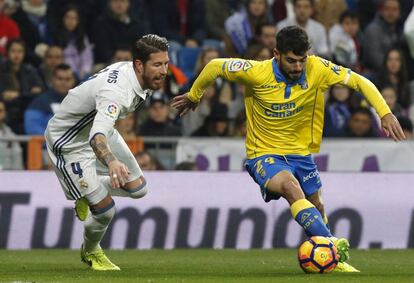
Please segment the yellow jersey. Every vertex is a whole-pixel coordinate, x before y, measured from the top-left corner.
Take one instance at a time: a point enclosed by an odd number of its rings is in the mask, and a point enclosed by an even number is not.
[[[255,61],[232,58],[221,58],[212,60],[204,69],[194,83],[187,97],[193,102],[199,102],[206,88],[218,77],[234,82],[240,83],[246,86],[244,97],[247,121],[246,150],[249,159],[268,154],[286,155],[290,154],[299,155],[307,155],[311,153],[319,152],[322,136],[324,120],[324,94],[329,87],[335,84],[344,84],[363,94],[368,101],[375,109],[381,118],[391,112],[378,90],[369,80],[348,69],[316,56],[308,56],[304,70],[298,81],[288,82],[280,70],[277,61],[273,59],[262,61]]]

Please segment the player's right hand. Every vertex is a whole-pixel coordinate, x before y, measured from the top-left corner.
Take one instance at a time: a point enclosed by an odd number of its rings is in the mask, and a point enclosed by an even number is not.
[[[399,123],[397,118],[391,113],[389,113],[382,117],[381,121],[382,127],[387,137],[391,137],[395,142],[401,141],[406,139],[406,137]]]
[[[118,189],[124,186],[128,180],[129,170],[127,166],[121,162],[117,160],[113,160],[113,161],[109,163],[108,167],[109,171],[109,175],[111,180],[111,184],[114,189]]]
[[[191,110],[193,110],[194,111],[198,105],[198,103],[195,103],[188,99],[188,93],[186,93],[182,95],[175,96],[172,100],[171,106],[177,109],[180,117],[184,116],[186,114]]]

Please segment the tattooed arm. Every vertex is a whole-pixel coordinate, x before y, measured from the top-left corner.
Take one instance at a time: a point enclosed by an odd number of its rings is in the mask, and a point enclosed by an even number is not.
[[[116,159],[115,155],[111,151],[108,144],[107,139],[104,134],[97,134],[91,139],[90,144],[99,160],[108,167],[109,171],[109,175],[111,179],[113,189],[114,188],[119,188],[125,185],[127,178],[129,174],[129,171],[126,165]]]
[[[108,145],[106,137],[102,134],[98,134],[94,136],[95,137],[91,140],[90,144],[94,151],[98,159],[104,164],[109,167],[109,164],[116,159],[112,152],[111,151]]]

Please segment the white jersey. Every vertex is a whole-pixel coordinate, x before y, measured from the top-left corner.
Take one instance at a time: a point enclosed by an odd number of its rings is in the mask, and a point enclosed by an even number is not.
[[[151,94],[150,90],[143,90],[138,81],[134,70],[132,62],[120,62],[111,65],[89,78],[89,79],[71,90],[62,102],[59,110],[52,118],[49,122],[45,132],[45,136],[48,146],[55,154],[60,155],[70,152],[80,152],[90,147],[89,142],[97,133],[101,133],[108,137],[113,134],[115,121],[126,117],[128,113],[132,112]]]

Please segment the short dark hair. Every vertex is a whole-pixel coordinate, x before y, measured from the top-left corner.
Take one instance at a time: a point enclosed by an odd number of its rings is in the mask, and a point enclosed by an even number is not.
[[[25,52],[26,52],[26,45],[24,41],[22,40],[24,39],[18,38],[14,38],[10,40],[9,40],[6,45],[6,49],[7,53],[9,52],[13,44],[17,44],[22,46],[23,47]]]
[[[71,67],[68,64],[62,63],[58,65],[53,69],[53,76],[56,76],[57,72],[61,70],[65,71],[69,70],[72,71]]]
[[[345,19],[349,18],[353,20],[358,20],[358,16],[357,13],[350,10],[347,10],[343,11],[340,15],[339,19],[339,23],[343,23]]]
[[[285,54],[291,51],[296,55],[300,56],[305,54],[311,47],[308,36],[305,30],[297,26],[289,26],[280,30],[276,36],[276,48],[280,53]]]
[[[136,42],[135,47],[133,51],[133,59],[135,60],[139,60],[144,64],[149,60],[150,54],[160,52],[167,52],[169,47],[169,45],[167,39],[154,34],[149,34],[142,37]]]

